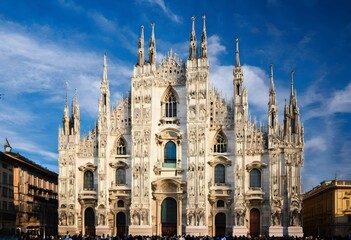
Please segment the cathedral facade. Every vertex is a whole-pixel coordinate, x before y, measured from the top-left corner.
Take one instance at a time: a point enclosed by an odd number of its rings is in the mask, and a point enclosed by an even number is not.
[[[248,110],[248,92],[244,84],[243,69],[240,63],[238,38],[236,39],[235,64],[233,71],[233,100],[229,103],[209,83],[209,66],[205,18],[203,17],[202,35],[198,45],[195,32],[195,18],[192,19],[188,58],[185,63],[171,51],[160,63],[156,63],[156,41],[153,24],[146,57],[144,42],[144,30],[142,26],[138,46],[138,56],[131,81],[131,92],[115,106],[111,106],[105,54],[98,107],[98,122],[87,136],[80,136],[80,112],[77,96],[73,100],[70,114],[66,98],[63,117],[63,126],[59,128],[58,138],[59,186],[59,233],[108,235],[196,235],[200,236],[247,235],[302,236],[301,217],[301,177],[300,170],[303,163],[304,137],[292,74],[290,100],[284,105],[284,119],[282,123],[278,123],[278,108],[274,85],[272,64],[270,71],[270,90],[267,99],[268,107],[267,111],[268,121],[266,126],[259,126],[250,118]]]

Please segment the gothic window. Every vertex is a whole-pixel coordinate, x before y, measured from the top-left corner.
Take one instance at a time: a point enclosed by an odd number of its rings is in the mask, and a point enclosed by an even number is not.
[[[261,171],[256,168],[253,168],[250,172],[250,187],[253,188],[257,188],[255,187],[260,188],[261,186]]]
[[[215,184],[220,184],[225,183],[225,166],[222,164],[217,164],[215,167],[214,172],[214,176]]]
[[[227,140],[223,132],[221,132],[217,134],[214,144],[214,148],[213,148],[215,153],[223,153],[227,152]]]
[[[120,138],[117,144],[117,155],[125,155],[126,153],[126,143],[124,139],[122,138]]]
[[[224,206],[224,201],[222,200],[218,200],[217,203],[217,208],[225,207]]]
[[[162,116],[168,118],[173,118],[177,117],[177,95],[174,90],[170,87],[170,88],[166,90],[166,94],[164,96],[161,104],[162,106]]]
[[[171,91],[167,99],[166,98],[165,107],[165,117],[176,117],[177,115],[177,103],[175,95],[173,91]]]
[[[125,173],[125,169],[121,168],[118,168],[116,171],[116,185],[122,185],[126,184]]]
[[[176,165],[176,144],[174,142],[170,141],[169,141],[165,144],[164,151],[164,167],[175,167]]]
[[[84,174],[84,189],[88,189],[86,190],[93,189],[94,187],[94,177],[93,172],[89,171],[85,171]]]
[[[275,121],[275,113],[273,110],[271,113],[271,127],[274,128],[275,126],[274,127]]]

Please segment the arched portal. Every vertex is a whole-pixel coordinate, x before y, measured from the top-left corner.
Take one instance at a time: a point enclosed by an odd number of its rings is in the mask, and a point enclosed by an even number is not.
[[[222,237],[226,235],[226,215],[223,213],[217,213],[215,217],[215,235],[218,236]]]
[[[255,236],[259,236],[260,234],[260,213],[258,209],[254,208],[250,210],[250,234],[252,237]]]
[[[88,208],[86,208],[84,214],[84,219],[85,233],[90,235],[91,236],[95,236],[95,215],[94,210],[90,207]]]
[[[165,199],[164,199],[161,205],[161,214],[162,234],[164,236],[172,236],[177,235],[177,203],[175,199],[169,197]]]
[[[127,235],[126,229],[127,225],[126,227],[126,216],[124,212],[118,212],[116,216],[116,221],[117,235],[121,237],[123,237],[126,233]]]

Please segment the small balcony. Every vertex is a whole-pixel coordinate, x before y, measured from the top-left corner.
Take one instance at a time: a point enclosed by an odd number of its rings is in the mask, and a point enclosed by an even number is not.
[[[251,187],[246,193],[246,201],[251,202],[257,202],[262,203],[264,202],[264,198],[265,194],[262,189],[263,188],[257,187]]]
[[[79,201],[92,200],[97,200],[97,193],[96,189],[85,188],[81,190],[78,195],[78,199]]]
[[[223,196],[231,195],[232,191],[231,186],[231,184],[227,183],[215,183],[210,187],[209,192],[210,195]]]

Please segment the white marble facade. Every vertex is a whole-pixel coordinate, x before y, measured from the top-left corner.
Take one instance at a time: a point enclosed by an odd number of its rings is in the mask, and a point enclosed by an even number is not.
[[[104,56],[103,75],[101,83],[97,125],[85,136],[80,136],[80,113],[77,96],[73,100],[70,114],[67,101],[64,108],[63,126],[59,128],[58,144],[59,156],[59,233],[105,234],[161,235],[268,235],[282,236],[287,235],[302,236],[301,217],[301,177],[300,170],[303,163],[304,132],[300,120],[292,74],[290,100],[285,103],[283,123],[278,123],[278,107],[274,85],[272,64],[270,71],[270,91],[267,97],[268,109],[267,113],[268,119],[266,126],[259,126],[250,118],[248,110],[248,91],[244,86],[243,69],[240,64],[238,40],[236,40],[235,65],[233,70],[234,100],[229,102],[209,84],[209,66],[205,20],[204,16],[201,40],[196,41],[195,18],[192,19],[188,58],[184,62],[171,50],[160,63],[156,63],[156,41],[153,23],[152,30],[145,57],[144,31],[142,27],[138,45],[138,56],[131,82],[131,93],[112,108],[110,101],[109,81],[107,75],[106,55]]]

